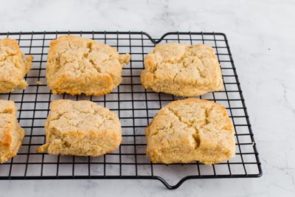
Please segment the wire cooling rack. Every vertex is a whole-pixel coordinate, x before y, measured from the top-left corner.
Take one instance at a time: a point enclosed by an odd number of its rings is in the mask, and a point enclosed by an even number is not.
[[[0,33],[0,39],[8,37],[18,40],[21,48],[26,54],[30,54],[34,56],[33,67],[26,77],[29,84],[27,89],[7,94],[0,94],[0,99],[14,100],[19,107],[18,119],[21,125],[25,129],[26,133],[23,143],[17,156],[7,163],[0,165],[0,179],[127,179],[156,179],[160,181],[169,189],[178,188],[185,180],[207,178],[231,178],[258,177],[262,175],[262,171],[245,104],[226,36],[222,33],[170,32],[155,40],[147,33],[141,32],[15,32],[13,33]],[[232,160],[214,165],[203,165],[197,162],[189,164],[176,164],[168,165],[151,163],[145,154],[146,142],[144,130],[158,110],[169,102],[180,98],[169,95],[155,93],[143,89],[140,83],[140,72],[144,67],[143,63],[144,57],[156,44],[167,42],[175,42],[193,44],[202,43],[207,44],[215,48],[222,69],[225,91],[209,93],[200,97],[204,99],[212,100],[225,106],[234,124],[236,141],[236,155]],[[64,34],[70,34],[90,38],[110,45],[117,48],[120,53],[130,53],[132,57],[130,64],[123,69],[123,83],[110,94],[99,97],[59,95],[53,95],[46,86],[45,67],[49,43],[53,39]],[[83,157],[57,156],[36,153],[36,148],[45,142],[44,130],[43,125],[48,114],[50,101],[58,98],[64,98],[76,100],[87,99],[109,108],[119,115],[123,129],[123,141],[119,149],[112,153],[97,158]]]

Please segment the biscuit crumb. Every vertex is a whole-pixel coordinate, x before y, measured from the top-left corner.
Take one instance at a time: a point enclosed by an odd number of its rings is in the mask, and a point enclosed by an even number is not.
[[[35,82],[37,83],[35,84],[39,85],[43,85],[43,82],[39,80]]]

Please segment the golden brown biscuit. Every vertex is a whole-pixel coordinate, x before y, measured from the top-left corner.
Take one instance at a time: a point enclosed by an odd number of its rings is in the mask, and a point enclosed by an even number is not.
[[[62,36],[55,40],[51,41],[48,56],[46,72],[46,76],[49,88],[56,94],[65,93],[76,95],[82,94],[99,96],[109,93],[120,84],[121,80],[122,67],[129,62],[130,56],[127,54],[123,55],[119,55],[115,48],[113,48],[105,44],[97,42],[93,40],[85,38],[72,36]]]
[[[223,89],[223,85],[220,66],[214,51],[211,47],[202,44],[194,45],[190,45],[171,43],[166,44],[158,44],[145,58],[145,68],[141,74],[141,84],[147,89],[151,89],[156,92],[162,92],[180,96],[198,96],[208,92],[221,90]]]
[[[228,160],[234,156],[235,152],[234,130],[232,122],[227,113],[226,109],[221,105],[210,101],[193,98],[181,100],[171,102],[160,110],[146,130],[147,144],[147,153],[153,163],[164,163],[168,164],[173,163],[187,163],[195,161],[199,161],[206,164],[212,164]]]
[[[16,118],[16,107],[13,101],[10,101],[0,100],[0,163],[3,163],[7,161],[16,155],[20,147],[25,133],[24,131],[19,125]]]
[[[26,56],[22,53],[18,44],[17,41],[12,39],[7,38],[5,39],[0,40],[0,93],[7,93],[12,91],[16,89],[22,89],[26,88],[28,84],[27,83],[24,79],[24,77],[30,69],[32,65],[32,56]]]
[[[38,148],[37,152],[53,154],[85,156],[99,156],[112,151],[120,146],[121,140],[121,129],[120,122],[117,115],[109,110],[90,101],[55,100],[51,102],[50,113],[45,124],[46,136],[46,144],[45,144]]]

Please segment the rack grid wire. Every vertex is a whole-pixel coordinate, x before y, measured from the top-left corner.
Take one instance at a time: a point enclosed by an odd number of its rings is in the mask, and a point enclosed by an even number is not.
[[[189,179],[214,178],[231,178],[258,177],[262,175],[262,171],[250,123],[240,85],[226,36],[222,33],[194,32],[172,32],[164,34],[160,39],[154,39],[145,32],[13,32],[9,33],[0,33],[0,39],[8,37],[18,40],[21,49],[27,54],[34,55],[33,66],[26,78],[30,86],[24,90],[20,90],[7,94],[0,94],[0,99],[14,100],[19,108],[18,119],[26,134],[18,155],[6,163],[0,165],[0,180],[15,179],[153,179],[161,181],[168,189],[176,189],[185,181]],[[168,165],[151,163],[145,153],[146,145],[144,130],[161,107],[172,101],[181,98],[166,94],[156,93],[144,89],[140,83],[140,73],[144,66],[144,57],[157,43],[173,42],[193,44],[203,43],[212,46],[215,50],[221,66],[225,90],[206,94],[200,97],[222,104],[226,107],[234,125],[236,142],[236,156],[229,161],[212,165],[204,165],[198,162],[187,164],[176,164]],[[123,68],[123,80],[120,86],[107,95],[98,97],[59,95],[53,95],[46,85],[45,69],[49,44],[51,40],[68,34],[90,38],[110,45],[117,48],[120,53],[128,53],[132,56],[130,64]],[[118,114],[123,128],[123,140],[119,149],[112,153],[99,157],[82,157],[58,156],[36,153],[36,148],[45,142],[44,122],[48,114],[50,101],[59,98],[78,100],[86,99],[109,108]]]

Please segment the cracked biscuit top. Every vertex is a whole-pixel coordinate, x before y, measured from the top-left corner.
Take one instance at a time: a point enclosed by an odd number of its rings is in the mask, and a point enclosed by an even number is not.
[[[228,160],[234,156],[235,151],[234,128],[225,108],[221,105],[210,101],[193,98],[181,100],[171,102],[160,110],[146,130],[147,142],[147,153],[153,163],[187,163],[195,161],[199,161],[206,164],[216,163]]]
[[[115,49],[108,45],[85,38],[73,36],[63,36],[51,41],[48,55],[46,75],[49,88],[55,93],[67,93],[73,95],[82,94],[99,96],[109,93],[120,84],[122,78],[121,75],[123,65],[128,64],[130,58],[129,54],[120,55]]]
[[[145,67],[141,74],[141,81],[143,86],[147,89],[151,89],[156,92],[162,92],[180,96],[198,96],[208,92],[222,90],[223,88],[220,65],[219,64],[213,48],[202,44],[194,45],[189,45],[173,43],[166,44],[159,44],[146,56],[144,61]]]
[[[84,100],[80,101],[62,100],[56,100],[51,102],[50,110],[51,110],[45,124],[46,136],[46,144],[38,148],[38,152],[47,152],[51,154],[73,155],[82,156],[98,156],[110,152],[118,147],[121,142],[121,129],[120,122],[117,115],[106,108],[96,104],[93,102]]]
[[[27,83],[24,79],[24,77],[30,69],[32,64],[32,56],[25,56],[20,49],[20,48],[16,40],[15,40],[7,38],[5,39],[0,40],[0,93],[7,93],[12,91],[16,89],[22,89],[26,88],[28,84]]]

